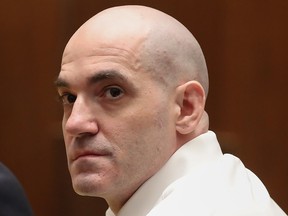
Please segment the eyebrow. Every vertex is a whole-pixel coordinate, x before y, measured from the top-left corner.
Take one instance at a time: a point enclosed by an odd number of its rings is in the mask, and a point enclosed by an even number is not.
[[[54,85],[59,88],[62,87],[69,87],[68,81],[67,83],[64,79],[63,79],[60,77],[59,77],[54,81]]]
[[[99,83],[100,81],[107,80],[115,80],[117,79],[123,81],[128,82],[128,81],[127,77],[126,77],[117,71],[115,70],[106,70],[97,73],[87,78],[87,84],[90,84],[88,85]],[[61,87],[65,87],[69,88],[69,83],[62,78],[60,77],[58,77],[55,81],[54,83],[56,87],[61,88]]]
[[[87,78],[87,83],[90,84],[94,84],[104,80],[108,80],[117,79],[119,80],[128,82],[128,81],[127,77],[126,77],[117,71],[115,70],[105,70],[107,71],[102,71],[91,76]]]

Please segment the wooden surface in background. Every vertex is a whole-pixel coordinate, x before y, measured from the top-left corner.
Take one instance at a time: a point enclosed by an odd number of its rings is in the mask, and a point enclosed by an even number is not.
[[[225,151],[233,153],[240,157],[247,167],[257,174],[267,187],[272,197],[288,213],[288,180],[287,109],[288,77],[287,72],[288,28],[288,2],[284,0],[266,1],[215,1],[211,0],[199,1],[178,1],[168,0],[163,3],[152,1],[115,1],[73,0],[20,1],[2,0],[0,8],[0,37],[1,61],[0,85],[1,95],[0,118],[0,160],[12,169],[24,186],[36,215],[47,216],[105,215],[106,203],[100,199],[80,197],[73,192],[69,175],[67,169],[65,151],[61,133],[61,107],[57,104],[53,82],[59,72],[62,51],[67,41],[76,29],[85,21],[100,10],[114,5],[129,4],[143,4],[157,8],[173,16],[186,25],[199,41],[206,56],[210,77],[210,89],[207,105],[211,123],[211,129],[217,132],[220,141]]]

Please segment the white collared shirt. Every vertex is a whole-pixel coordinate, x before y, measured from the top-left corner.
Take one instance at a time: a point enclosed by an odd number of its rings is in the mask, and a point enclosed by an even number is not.
[[[185,144],[179,149],[174,154],[160,170],[143,184],[124,205],[116,216],[217,216],[285,216],[285,214],[270,197],[265,187],[262,183],[250,170],[246,169],[240,160],[232,155],[228,154],[223,155],[215,134],[211,131],[199,136]],[[115,216],[109,207],[105,216]]]

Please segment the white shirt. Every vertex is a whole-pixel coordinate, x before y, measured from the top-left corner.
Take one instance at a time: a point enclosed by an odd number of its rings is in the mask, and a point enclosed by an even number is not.
[[[199,136],[185,144],[179,149],[174,154],[162,168],[142,185],[126,203],[116,216],[285,216],[285,214],[270,197],[265,187],[262,183],[250,170],[246,169],[240,160],[234,156],[229,154],[223,154],[221,150],[215,134],[211,131]],[[105,216],[115,216],[109,207]]]

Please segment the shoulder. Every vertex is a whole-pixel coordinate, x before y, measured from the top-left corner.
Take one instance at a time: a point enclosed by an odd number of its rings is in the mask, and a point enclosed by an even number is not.
[[[273,208],[277,209],[278,207],[273,206],[273,201],[270,197],[265,187],[259,179],[252,172],[247,169],[239,159],[231,155],[224,155],[223,157],[214,163],[202,167],[198,170],[177,180],[166,189],[162,195],[161,200],[150,213],[149,216],[158,216],[163,215],[167,216],[182,215],[195,215],[202,216],[214,215],[229,216],[233,215],[246,216],[279,216],[279,214],[273,214]]]
[[[32,211],[29,204],[24,191],[22,187],[17,179],[9,169],[1,163],[0,164],[0,215],[3,216],[12,216],[10,215],[17,216],[30,216],[32,215]]]

